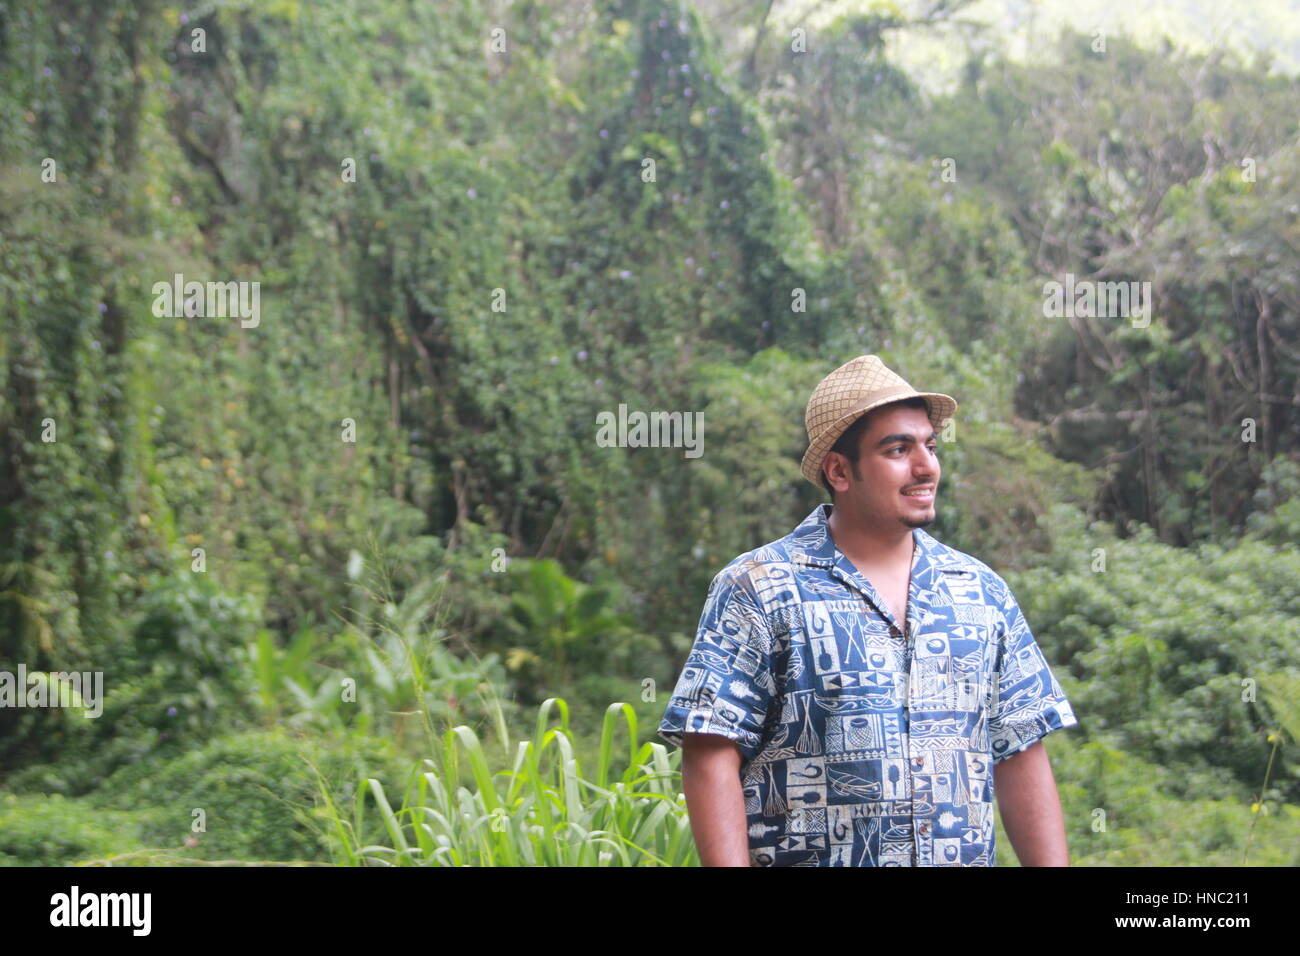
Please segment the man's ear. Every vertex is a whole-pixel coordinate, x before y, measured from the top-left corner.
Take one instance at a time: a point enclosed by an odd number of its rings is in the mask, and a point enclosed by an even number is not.
[[[833,460],[833,456],[843,457],[836,452],[828,452],[822,466],[823,474],[826,478],[828,484],[831,484],[833,489],[834,484],[830,474],[830,466]]]

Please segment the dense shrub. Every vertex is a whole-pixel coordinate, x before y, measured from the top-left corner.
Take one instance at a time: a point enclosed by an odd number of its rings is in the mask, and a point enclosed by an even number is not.
[[[28,795],[2,794],[0,798],[0,866],[50,866],[67,864],[131,851],[141,848],[139,834],[148,824],[148,813],[107,810],[93,806],[89,801],[67,799],[60,795]]]
[[[319,823],[317,770],[338,804],[349,805],[362,774],[385,776],[388,757],[382,741],[365,740],[356,749],[293,737],[277,732],[255,732],[218,738],[201,749],[173,759],[143,762],[120,769],[93,797],[94,804],[109,810],[146,806],[157,809],[142,825],[141,840],[151,847],[181,848],[187,837],[198,840],[188,855],[209,859],[302,860],[326,861],[331,857]],[[204,810],[206,831],[195,833],[192,829],[195,809]]]

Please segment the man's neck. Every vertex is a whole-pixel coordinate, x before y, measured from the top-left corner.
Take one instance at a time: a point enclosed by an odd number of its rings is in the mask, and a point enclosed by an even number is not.
[[[874,571],[878,574],[906,574],[910,571],[915,545],[914,529],[903,526],[885,531],[874,529],[862,522],[854,522],[844,512],[836,510],[832,504],[828,524],[835,545],[864,574]]]

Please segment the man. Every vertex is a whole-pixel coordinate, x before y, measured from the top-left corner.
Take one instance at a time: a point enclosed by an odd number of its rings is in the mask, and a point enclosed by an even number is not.
[[[815,389],[805,410],[809,444],[801,465],[804,476],[833,494],[787,536],[734,558],[712,581],[696,638],[658,731],[661,737],[683,747],[683,788],[703,865],[952,866],[995,865],[994,792],[1012,845],[1023,865],[1069,865],[1057,788],[1040,738],[1078,723],[1005,581],[985,564],[936,540],[921,529],[933,521],[941,470],[937,454],[938,432],[958,407],[950,395],[917,392],[872,354],[854,359],[828,375]]]

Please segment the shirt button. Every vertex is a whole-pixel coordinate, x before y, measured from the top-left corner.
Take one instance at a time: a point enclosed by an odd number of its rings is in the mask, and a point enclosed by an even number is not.
[[[923,766],[924,762],[924,757],[915,757],[914,760],[914,765],[918,767]]]
[[[929,833],[929,827],[928,823],[922,823],[919,828],[920,833],[924,835]]]

